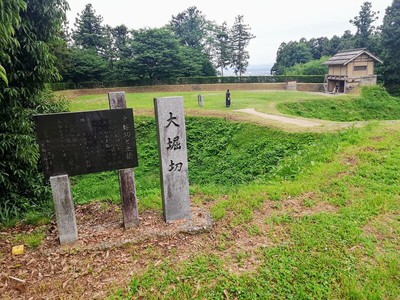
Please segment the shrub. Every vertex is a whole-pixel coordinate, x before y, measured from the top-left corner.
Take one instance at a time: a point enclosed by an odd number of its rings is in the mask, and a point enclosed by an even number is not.
[[[43,201],[49,198],[49,190],[40,171],[38,164],[39,156],[38,146],[36,142],[34,127],[32,116],[36,114],[56,112],[67,110],[67,105],[65,101],[59,101],[49,90],[45,90],[35,99],[36,107],[29,109],[18,107],[1,107],[0,114],[5,117],[1,125],[0,140],[0,152],[2,159],[0,161],[0,200],[0,218],[5,219],[10,218],[20,213],[38,205]]]

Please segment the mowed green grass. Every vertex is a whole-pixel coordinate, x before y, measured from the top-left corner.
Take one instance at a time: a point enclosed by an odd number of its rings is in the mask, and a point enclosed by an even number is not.
[[[196,92],[168,92],[128,93],[126,95],[127,107],[135,109],[154,109],[153,99],[156,98],[178,96],[184,97],[184,105],[185,109],[209,110],[226,111],[225,102],[225,92],[207,92],[200,91]],[[293,101],[319,99],[325,97],[318,94],[312,94],[303,92],[271,91],[239,91],[231,90],[231,106],[229,110],[248,108],[254,108],[258,111],[263,112],[269,112],[269,104],[277,102],[288,101]],[[106,93],[101,95],[88,95],[80,96],[70,102],[69,106],[71,111],[77,111],[103,109],[108,109],[108,99]],[[198,106],[198,94],[203,94],[205,104],[204,109]]]

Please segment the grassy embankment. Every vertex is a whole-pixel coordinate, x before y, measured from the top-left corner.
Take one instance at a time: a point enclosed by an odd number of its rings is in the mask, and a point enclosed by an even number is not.
[[[377,120],[396,120],[400,119],[400,98],[391,97],[385,90],[380,87],[366,87],[361,90],[361,97],[348,96],[340,97],[333,97],[328,99],[293,102],[278,103],[277,108],[282,112],[308,118],[313,118],[337,121],[354,121]]]

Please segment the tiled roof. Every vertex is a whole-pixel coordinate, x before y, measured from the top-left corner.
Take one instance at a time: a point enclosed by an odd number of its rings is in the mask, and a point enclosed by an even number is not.
[[[345,65],[347,64],[359,56],[364,53],[368,55],[377,61],[381,63],[383,63],[381,60],[369,52],[364,48],[359,48],[361,49],[354,49],[344,50],[339,52],[327,61],[321,64],[326,65]]]

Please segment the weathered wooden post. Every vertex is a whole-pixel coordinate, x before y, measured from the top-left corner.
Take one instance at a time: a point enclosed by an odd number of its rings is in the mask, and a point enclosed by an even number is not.
[[[138,208],[136,193],[134,173],[133,169],[122,169],[118,171],[119,175],[119,180],[120,192],[122,203],[122,207],[124,227],[127,228],[137,227],[140,223],[139,219]],[[126,108],[125,92],[108,92],[109,105],[110,109],[121,109]]]
[[[51,176],[50,181],[55,208],[57,224],[58,231],[60,244],[64,245],[75,242],[78,238],[78,232],[73,201],[70,188],[70,183],[68,175],[60,175],[58,176]]]
[[[166,98],[155,98],[154,100],[156,119],[160,165],[160,172],[162,192],[163,214],[166,222],[173,222],[179,220],[189,220],[191,217],[189,192],[188,169],[186,138],[186,132],[183,102],[183,97],[168,97]]]

